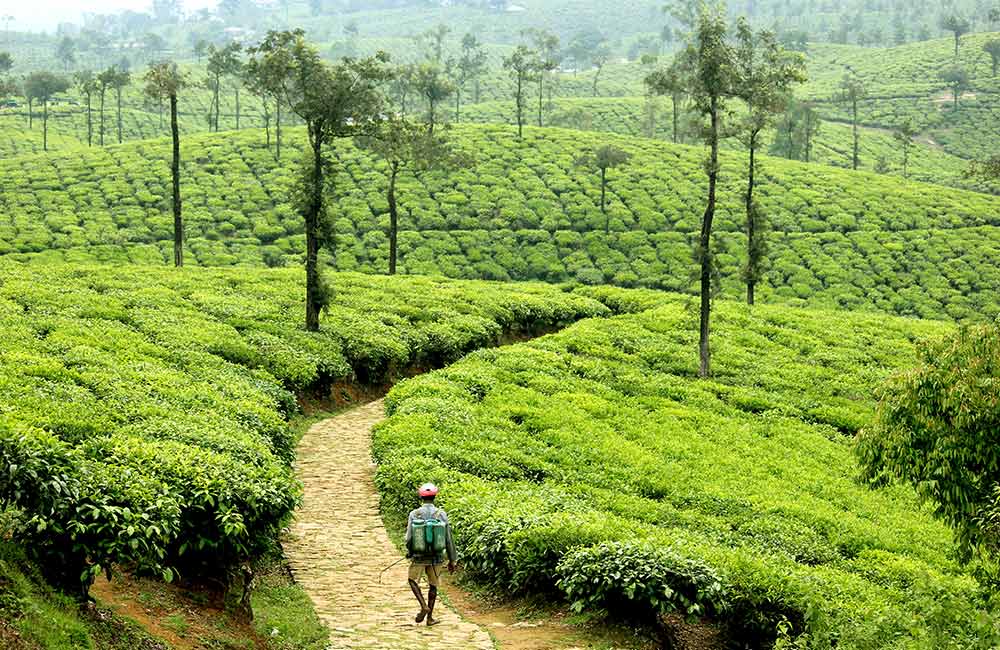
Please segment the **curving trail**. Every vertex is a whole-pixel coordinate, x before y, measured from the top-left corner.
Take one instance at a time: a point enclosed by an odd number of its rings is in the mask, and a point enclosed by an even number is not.
[[[370,457],[371,428],[385,417],[381,399],[312,426],[298,447],[297,473],[304,486],[304,503],[295,516],[286,550],[295,578],[312,600],[319,616],[331,630],[330,650],[376,648],[391,650],[492,650],[495,646],[489,634],[477,625],[462,619],[439,598],[435,613],[442,623],[430,629],[413,621],[418,607],[406,583],[406,561],[398,564],[379,577],[380,571],[400,558],[397,548],[390,542],[379,513],[379,497],[372,479],[375,467]]]

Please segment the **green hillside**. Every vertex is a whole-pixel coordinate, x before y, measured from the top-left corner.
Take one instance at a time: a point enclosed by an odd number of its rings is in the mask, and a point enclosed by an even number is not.
[[[600,131],[672,141],[672,109],[669,99],[661,98],[650,100],[644,97],[603,97],[599,98],[563,98],[543,103],[543,124],[574,129]],[[907,175],[914,180],[1000,194],[1000,184],[967,178],[968,160],[949,153],[924,137],[916,139],[909,155]],[[861,170],[875,171],[883,159],[888,167],[884,172],[897,176],[903,176],[903,162],[899,144],[888,130],[862,127],[860,138]],[[824,123],[814,141],[811,162],[850,168],[852,159],[852,133],[850,124],[830,121]],[[513,124],[516,120],[513,101],[485,102],[465,107],[461,115],[466,122]],[[687,112],[681,112],[679,122],[682,139],[690,139]],[[742,148],[739,138],[730,138],[724,145],[732,149]],[[530,123],[537,124],[537,105],[533,105],[529,117]],[[774,132],[765,135],[765,141],[773,141]]]
[[[692,270],[691,242],[698,228],[704,197],[701,149],[641,139],[552,129],[529,129],[520,144],[508,127],[466,127],[454,131],[460,145],[480,158],[477,167],[405,180],[399,189],[401,270],[464,278],[565,280],[688,290]],[[766,159],[758,196],[772,229],[769,273],[761,292],[762,299],[887,310],[893,313],[955,318],[991,316],[999,311],[1000,276],[995,265],[1000,198],[780,159]],[[168,212],[167,144],[157,141],[89,151],[1,161],[0,254],[56,259],[163,264],[167,260],[173,225]],[[297,265],[303,248],[302,221],[286,201],[298,154],[290,146],[280,166],[265,148],[261,132],[245,131],[185,139],[183,194],[187,221],[187,247],[193,262],[205,265]],[[345,142],[337,152],[344,169],[335,182],[336,268],[381,273],[387,268],[385,181],[377,164]],[[743,156],[726,156],[717,231],[717,258],[725,295],[741,296],[739,273],[744,260],[741,207]],[[576,167],[575,158],[610,140],[635,155],[628,166],[610,175],[609,234],[605,235],[596,175]],[[301,142],[302,132],[289,131],[289,142]]]
[[[910,119],[931,140],[949,152],[961,157],[986,157],[994,153],[1000,140],[1000,123],[996,118],[996,107],[1000,98],[1000,78],[993,77],[989,56],[982,49],[985,41],[1000,38],[1000,33],[969,34],[962,38],[958,61],[954,56],[954,39],[948,38],[890,48],[866,48],[817,44],[809,44],[809,80],[799,94],[822,103],[821,111],[832,117],[847,119],[846,106],[831,101],[844,74],[851,70],[865,81],[870,97],[861,103],[860,118],[866,125],[893,128]],[[940,72],[956,63],[968,71],[972,87],[962,96],[958,110],[954,109],[949,88],[939,77]]]
[[[92,576],[115,564],[171,577],[174,570],[207,564],[219,571],[270,548],[301,497],[291,467],[294,443],[286,419],[298,409],[293,391],[318,390],[321,398],[340,399],[331,389],[336,381],[379,385],[414,367],[433,367],[456,359],[469,350],[497,343],[504,334],[542,330],[610,311],[596,301],[542,285],[508,285],[354,275],[331,276],[337,296],[317,334],[303,331],[304,275],[301,271],[132,268],[127,274],[114,267],[29,267],[5,260],[0,261],[0,323],[5,337],[0,361],[0,459],[0,515],[20,522],[18,540],[31,548],[53,575],[72,585],[88,567]]]
[[[407,487],[429,477],[449,487],[442,504],[453,518],[467,562],[480,578],[511,591],[554,589],[579,606],[638,613],[670,608],[720,621],[743,647],[769,647],[783,626],[793,647],[882,648],[992,648],[1000,629],[983,604],[983,587],[953,560],[951,532],[921,507],[908,487],[870,491],[858,483],[850,436],[874,413],[873,390],[892,370],[915,361],[914,341],[950,330],[942,324],[842,313],[720,303],[714,319],[714,379],[697,380],[697,320],[681,298],[640,296],[639,303],[661,305],[647,312],[603,321],[584,321],[558,334],[511,348],[479,352],[446,369],[399,384],[388,396],[389,421],[376,430],[374,443],[383,502],[397,515],[407,507]],[[634,300],[604,289],[597,293],[614,302]]]

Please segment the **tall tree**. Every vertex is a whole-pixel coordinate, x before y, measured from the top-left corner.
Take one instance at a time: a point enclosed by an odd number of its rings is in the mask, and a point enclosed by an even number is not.
[[[912,119],[907,118],[900,127],[893,132],[893,138],[899,145],[902,156],[902,166],[904,178],[908,178],[908,170],[909,156],[914,144],[914,137],[918,134],[914,126]]]
[[[302,30],[269,33],[260,44],[249,49],[248,74],[281,98],[305,124],[309,146],[296,192],[295,203],[304,220],[306,240],[306,330],[318,331],[321,312],[330,301],[330,290],[322,278],[319,256],[321,248],[333,245],[332,223],[327,214],[325,192],[334,179],[334,161],[327,153],[327,148],[338,138],[374,135],[385,110],[380,88],[389,78],[386,55],[382,53],[362,60],[345,59],[333,65],[323,61],[315,47],[307,43]]]
[[[852,169],[857,170],[860,164],[859,145],[859,127],[858,114],[859,102],[867,96],[867,90],[863,81],[856,74],[850,73],[843,77],[840,84],[840,89],[837,100],[848,103],[850,108],[852,119],[853,146],[852,151]]]
[[[43,115],[43,150],[47,151],[47,137],[48,103],[54,95],[66,91],[70,86],[69,80],[65,78],[46,71],[33,73],[26,78],[24,86],[24,91],[27,97],[42,103]]]
[[[429,61],[438,65],[442,65],[444,60],[444,44],[447,37],[451,32],[451,28],[444,24],[439,24],[438,26],[425,32],[417,37],[418,42],[425,48],[425,56]]]
[[[117,135],[118,143],[121,144],[123,140],[122,107],[122,97],[123,89],[131,83],[131,74],[121,65],[115,65],[107,69],[99,75],[98,79],[102,85],[101,100],[101,144],[103,145],[104,122],[103,117],[104,95],[107,89],[114,89],[116,98],[116,117]]]
[[[609,47],[606,43],[602,42],[591,52],[591,62],[595,70],[592,85],[593,97],[599,96],[598,84],[602,71],[611,59],[611,51]]]
[[[576,160],[576,165],[599,171],[600,176],[601,194],[600,206],[602,213],[605,217],[605,231],[607,235],[610,231],[610,218],[607,212],[606,192],[607,188],[607,174],[609,170],[616,168],[628,162],[630,155],[616,146],[608,144],[600,147]]]
[[[458,65],[465,70],[465,79],[473,81],[473,95],[475,104],[480,102],[480,81],[487,68],[487,56],[482,44],[473,33],[468,33],[462,38],[461,49],[462,53]]]
[[[13,58],[9,52],[0,52],[0,75],[5,75],[9,73],[13,66]]]
[[[208,59],[206,67],[207,76],[205,80],[205,87],[212,93],[212,99],[209,107],[208,124],[211,131],[219,132],[219,111],[222,75],[224,74],[224,48],[219,48],[214,45],[210,45],[207,53]]]
[[[694,110],[707,123],[703,130],[704,140],[710,151],[705,167],[708,178],[708,188],[706,206],[703,216],[697,252],[700,269],[699,377],[708,377],[710,370],[710,321],[713,275],[713,258],[711,250],[712,229],[717,203],[717,186],[720,172],[719,159],[720,142],[724,134],[722,120],[726,112],[727,102],[734,94],[736,82],[733,51],[727,40],[728,35],[726,15],[720,7],[703,4],[700,7],[690,40],[683,54],[684,69],[688,71],[688,84]]]
[[[449,97],[455,90],[455,86],[443,72],[440,66],[435,63],[423,63],[417,67],[413,80],[414,88],[426,102],[428,107],[427,118],[428,130],[432,134],[438,121],[438,105]]]
[[[267,106],[272,101],[275,108],[274,116],[275,126],[275,157],[279,162],[281,158],[281,110],[284,100],[283,90],[286,77],[293,64],[288,59],[291,50],[287,48],[272,48],[264,57],[260,51],[252,66],[247,62],[244,72],[245,83],[252,92],[261,98],[267,125],[270,125],[270,111]],[[270,129],[266,128],[267,146],[270,147]],[[253,48],[247,48],[248,56],[254,52]]]
[[[983,50],[990,56],[992,67],[992,74],[995,78],[998,73],[998,66],[1000,66],[1000,39],[990,39],[984,43]]]
[[[99,101],[99,144],[103,147],[105,143],[105,101],[107,90],[113,87],[116,74],[116,69],[112,66],[97,74],[96,78]]]
[[[411,95],[414,91],[415,81],[418,66],[414,64],[402,64],[395,67],[388,89],[389,96],[394,102],[402,117],[406,117],[408,113],[408,101]]]
[[[965,68],[956,65],[943,70],[940,74],[940,78],[950,89],[953,96],[954,111],[959,109],[959,101],[963,93],[970,88],[970,76]]]
[[[172,143],[171,175],[172,179],[172,209],[174,225],[174,262],[176,267],[183,267],[183,246],[184,234],[180,188],[180,141],[178,123],[178,94],[187,83],[185,76],[179,72],[175,63],[165,62],[151,66],[145,76],[145,92],[147,96],[161,101],[169,100]]]
[[[243,65],[241,57],[242,47],[238,42],[233,41],[220,48],[211,45],[208,51],[207,71],[209,76],[206,84],[213,94],[212,108],[214,117],[210,117],[210,124],[217,133],[220,128],[220,95],[224,76],[234,81],[236,108],[236,128],[239,129],[239,91]]]
[[[388,232],[389,248],[388,273],[393,276],[397,271],[398,245],[398,217],[397,182],[400,175],[408,171],[415,175],[427,170],[452,168],[470,163],[469,158],[456,153],[445,136],[440,133],[431,133],[426,125],[417,123],[397,115],[390,115],[383,120],[375,134],[357,138],[358,145],[372,151],[384,161],[387,180],[387,198],[390,220]]]
[[[523,128],[525,117],[527,85],[534,80],[534,76],[537,72],[535,65],[536,57],[535,53],[524,45],[519,45],[514,52],[503,60],[503,68],[508,71],[514,83],[516,120],[518,128],[518,139],[523,138]]]
[[[755,287],[763,275],[763,264],[766,257],[766,243],[763,234],[765,216],[753,197],[756,184],[757,152],[763,132],[772,125],[776,117],[785,109],[792,85],[805,81],[804,63],[799,55],[787,52],[779,44],[774,34],[766,30],[755,32],[745,18],[739,18],[736,27],[735,67],[736,81],[736,93],[747,108],[742,126],[749,157],[745,202],[747,245],[747,261],[743,274],[747,289],[747,303],[753,305],[755,301]]]
[[[545,95],[544,89],[546,81],[550,80],[552,73],[559,68],[559,37],[544,30],[530,30],[524,33],[530,35],[536,56],[535,67],[537,76],[536,80],[538,85],[538,126],[543,126],[544,101]],[[551,95],[552,82],[549,86]]]
[[[966,18],[956,13],[942,15],[939,23],[941,28],[952,33],[954,37],[954,54],[957,61],[959,54],[960,40],[962,36],[971,30],[971,24]]]
[[[92,71],[83,71],[74,74],[74,82],[78,91],[85,99],[86,105],[88,146],[92,146],[93,142],[92,99],[95,93],[99,92],[99,84]]]
[[[672,108],[672,142],[680,143],[679,124],[680,109],[686,92],[686,81],[678,61],[673,61],[670,66],[656,70],[646,76],[645,83],[650,92],[656,95],[665,95],[670,97]]]
[[[62,62],[66,71],[76,62],[76,42],[69,36],[64,36],[59,42],[57,46],[56,55],[57,59]]]

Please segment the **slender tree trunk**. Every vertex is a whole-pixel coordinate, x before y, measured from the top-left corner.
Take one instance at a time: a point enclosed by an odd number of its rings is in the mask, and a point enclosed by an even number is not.
[[[748,305],[755,305],[756,266],[758,262],[755,258],[754,248],[756,233],[756,226],[753,207],[753,194],[755,182],[755,158],[758,132],[750,132],[749,155],[748,183],[745,201],[746,219],[748,240],[747,247],[748,254],[747,299]]]
[[[711,97],[711,151],[709,165],[709,185],[708,200],[703,219],[699,242],[700,250],[700,331],[699,350],[700,356],[699,377],[708,378],[710,371],[710,348],[709,344],[711,299],[711,278],[712,274],[710,249],[712,225],[716,208],[716,194],[718,175],[719,129],[718,97]]]
[[[607,215],[606,204],[606,168],[601,167],[600,173],[601,171],[601,209],[603,214]],[[606,219],[606,232],[609,232],[609,225]]]
[[[456,109],[455,118],[456,122],[460,121],[460,107],[461,99],[460,101],[461,93],[461,89],[460,85],[456,84],[456,90],[455,94],[456,100]]]
[[[319,126],[310,125],[310,143],[313,155],[313,167],[311,196],[305,216],[306,252],[306,327],[307,331],[319,331],[319,318],[323,303],[318,255],[319,249],[320,218],[322,207],[323,173],[322,154],[322,143]]]
[[[396,197],[396,182],[398,171],[398,165],[395,163],[390,163],[390,173],[388,193],[388,201],[390,218],[389,237],[389,275],[395,275],[397,268],[397,247],[398,225],[398,217]]]
[[[121,86],[116,89],[117,117],[117,137],[119,145],[123,142],[122,129],[122,118],[121,114],[122,102],[121,100],[122,92]]]
[[[858,170],[860,161],[859,158],[859,142],[858,119],[858,102],[856,98],[852,99],[853,133],[853,169]]]
[[[600,75],[602,71],[602,67],[598,67],[594,77],[593,84],[593,89],[592,87],[594,97],[599,97],[598,88],[598,82]]]
[[[675,144],[679,142],[679,112],[678,99],[676,95],[672,95],[673,130],[673,141]]]
[[[29,129],[33,129],[33,98],[29,97],[28,100],[28,109],[29,107],[28,115]]]
[[[538,92],[539,96],[538,113],[538,126],[541,127],[543,126],[543,111],[544,93],[543,86],[544,82],[543,77],[544,77],[543,73],[539,73],[539,85]]]
[[[240,130],[240,100],[239,87],[237,86],[235,90],[235,110],[236,130]]]
[[[280,161],[281,157],[281,103],[279,98],[276,102],[276,113],[275,117],[276,135],[276,160]]]
[[[89,92],[87,95],[87,123],[88,143],[88,147],[92,147],[92,133],[93,129],[92,118],[92,96]]]
[[[214,116],[214,131],[219,132],[220,104],[220,78],[217,74],[214,81],[213,94]]]
[[[805,112],[806,125],[805,123],[805,162],[809,163],[811,158],[812,130],[811,126],[813,117],[811,109],[807,109]]]
[[[99,143],[102,148],[105,143],[104,137],[105,135],[105,93],[103,90],[100,95],[100,106],[99,110],[100,116],[100,124]]]
[[[523,140],[523,112],[524,108],[523,87],[523,75],[518,74],[517,79],[516,108],[518,131],[518,138]]]
[[[957,60],[959,56],[959,52],[960,36],[957,32],[954,36],[955,40],[955,48],[954,46],[955,56],[956,60]]]
[[[480,100],[480,80],[477,78],[474,85],[474,95],[475,103],[479,104]]]
[[[180,140],[177,115],[177,94],[171,94],[170,100],[172,147],[171,173],[172,177],[172,204],[174,224],[174,262],[176,267],[183,267],[183,245],[184,233],[181,208],[180,181]]]
[[[48,112],[47,108],[48,102],[47,98],[43,98],[43,151],[47,151],[47,128]]]
[[[428,115],[429,127],[429,133],[433,135],[435,126],[436,118],[436,101],[432,99],[429,99],[429,111]]]

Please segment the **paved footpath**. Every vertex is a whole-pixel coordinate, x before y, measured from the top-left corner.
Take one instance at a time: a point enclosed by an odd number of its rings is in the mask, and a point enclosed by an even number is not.
[[[382,569],[401,558],[397,549],[389,540],[379,512],[379,497],[373,482],[375,466],[371,458],[371,428],[385,417],[381,399],[312,426],[298,447],[297,473],[304,486],[304,503],[297,513],[286,548],[295,579],[312,599],[319,617],[331,628],[330,650],[376,648],[391,650],[494,650],[490,636],[480,626],[464,621],[439,599],[434,615],[443,622],[431,628],[413,622],[419,608],[407,584],[407,562],[401,562],[378,577]]]

